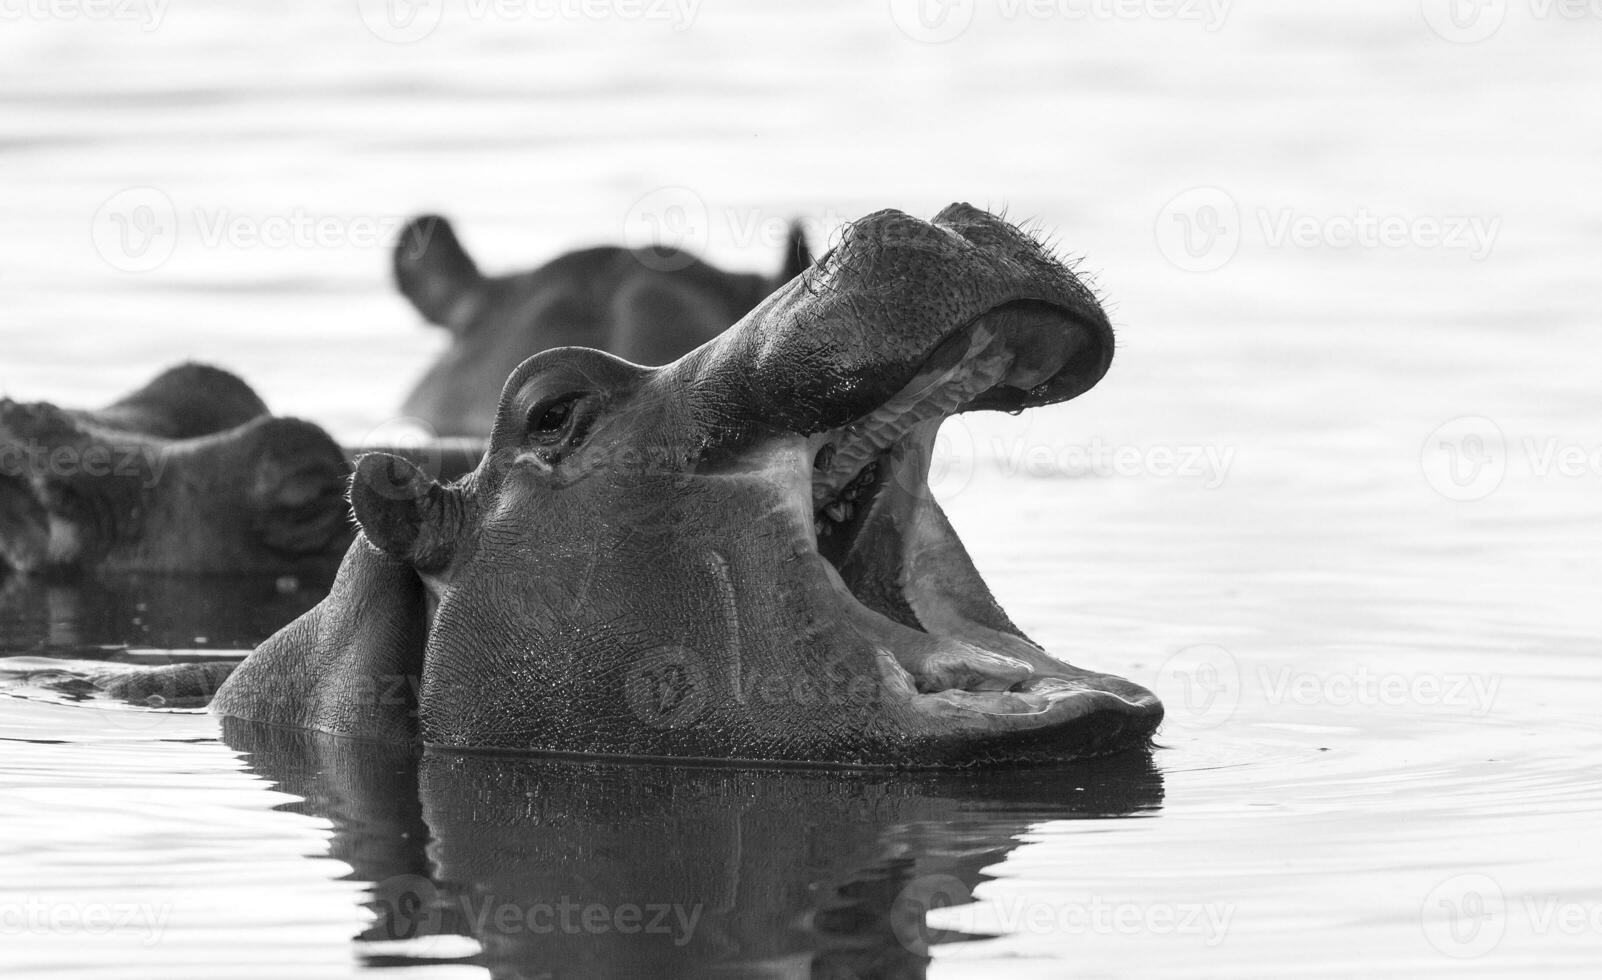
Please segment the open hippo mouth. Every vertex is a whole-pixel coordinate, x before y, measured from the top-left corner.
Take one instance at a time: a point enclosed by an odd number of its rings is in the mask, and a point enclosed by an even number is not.
[[[938,344],[909,383],[869,413],[845,425],[812,435],[805,443],[813,467],[810,482],[795,489],[811,512],[816,551],[827,560],[840,602],[858,607],[853,621],[879,648],[882,674],[917,712],[1000,734],[1050,728],[1099,715],[1109,741],[1150,733],[1163,716],[1160,702],[1146,689],[1117,677],[1081,670],[1050,656],[1020,634],[994,602],[955,533],[933,499],[928,480],[939,427],[952,415],[983,408],[1017,413],[1030,406],[1071,397],[1093,386],[1107,370],[1112,338],[1104,323],[1084,322],[1071,310],[1040,300],[1012,300],[979,315]]]

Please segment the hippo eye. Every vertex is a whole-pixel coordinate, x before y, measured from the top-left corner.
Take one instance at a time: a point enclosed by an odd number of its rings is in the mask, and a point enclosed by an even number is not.
[[[558,435],[567,427],[573,416],[576,404],[581,396],[575,393],[561,396],[553,400],[540,403],[531,409],[528,416],[530,433],[537,436],[550,437]]]

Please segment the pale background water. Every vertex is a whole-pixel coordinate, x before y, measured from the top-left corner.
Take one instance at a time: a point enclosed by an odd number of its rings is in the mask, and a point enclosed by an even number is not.
[[[842,221],[890,205],[924,217],[958,199],[1032,220],[1093,273],[1120,334],[1114,370],[1092,394],[1051,411],[950,423],[939,489],[978,564],[1017,622],[1052,649],[1154,686],[1170,708],[1153,770],[1019,775],[1020,805],[989,783],[905,792],[950,802],[936,820],[891,805],[842,821],[897,887],[960,864],[974,902],[933,912],[929,924],[991,937],[872,965],[807,962],[813,897],[830,887],[815,864],[779,862],[728,876],[733,908],[800,937],[782,951],[723,943],[718,956],[763,958],[770,975],[1092,976],[1593,975],[1602,958],[1602,663],[1602,322],[1602,6],[1543,0],[1181,3],[935,4],[714,2],[597,17],[550,4],[420,3],[401,29],[376,5],[132,1],[107,17],[42,2],[5,6],[1,28],[0,392],[82,406],[108,401],[179,358],[204,358],[240,371],[279,413],[311,417],[352,442],[389,429],[402,394],[441,345],[387,284],[387,236],[419,210],[448,213],[487,270],[523,268],[574,245],[666,237],[734,266],[773,269],[784,220],[806,218],[821,246]],[[25,976],[341,976],[478,951],[470,939],[374,950],[351,940],[374,920],[359,863],[329,838],[344,811],[317,811],[224,742],[210,717],[71,703],[20,687],[0,705],[1,971]],[[1,623],[6,654],[138,659],[188,647],[239,649],[292,611],[298,597],[234,596],[236,635],[185,636],[186,623],[108,640],[95,595],[12,588]],[[756,819],[800,777],[755,776],[730,805],[730,848],[784,850]],[[482,840],[539,840],[549,827],[510,818]],[[381,847],[400,838],[358,820],[358,839]],[[405,975],[484,975],[459,961]],[[549,795],[576,780],[544,772]],[[834,800],[844,783],[807,784]]]

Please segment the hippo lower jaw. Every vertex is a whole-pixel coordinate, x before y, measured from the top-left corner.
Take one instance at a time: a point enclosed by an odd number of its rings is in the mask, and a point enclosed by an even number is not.
[[[977,407],[1021,411],[1033,389],[1081,370],[1092,384],[1102,371],[1091,328],[1074,325],[1070,314],[1042,302],[1005,303],[956,332],[933,352],[912,382],[874,412],[843,427],[792,441],[792,493],[812,531],[812,543],[849,623],[876,651],[880,678],[888,694],[910,709],[905,723],[950,734],[1022,734],[1073,725],[1096,716],[1115,721],[1119,744],[1129,744],[1150,735],[1162,718],[1162,706],[1153,693],[1119,677],[1082,670],[1052,656],[1022,636],[995,603],[962,544],[934,500],[927,481],[937,431],[947,417]]]

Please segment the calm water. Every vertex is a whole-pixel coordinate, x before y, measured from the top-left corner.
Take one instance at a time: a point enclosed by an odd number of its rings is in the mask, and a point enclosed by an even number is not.
[[[1339,15],[1294,2],[1204,5],[1164,20],[1165,4],[951,5],[717,3],[659,8],[668,18],[511,17],[520,9],[448,0],[399,25],[355,4],[135,4],[118,20],[30,6],[0,30],[1,391],[82,406],[109,400],[178,358],[201,357],[241,371],[279,412],[316,418],[346,440],[381,439],[405,390],[440,345],[387,286],[387,232],[421,209],[449,213],[485,268],[510,270],[582,243],[664,237],[749,269],[774,267],[783,220],[807,218],[821,243],[841,221],[886,205],[923,215],[962,199],[1035,221],[1095,273],[1121,333],[1114,371],[1090,396],[1041,413],[951,422],[938,487],[971,552],[1016,620],[1049,647],[1158,689],[1171,711],[1155,756],[1018,774],[885,776],[595,765],[387,750],[229,727],[203,714],[133,710],[41,690],[59,660],[154,662],[243,651],[316,599],[316,583],[107,581],[88,588],[0,583],[0,809],[4,967],[24,976],[484,976],[760,973],[765,976],[1500,975],[1594,971],[1602,955],[1602,727],[1602,440],[1598,317],[1602,261],[1602,12],[1549,5],[1346,4]]]

